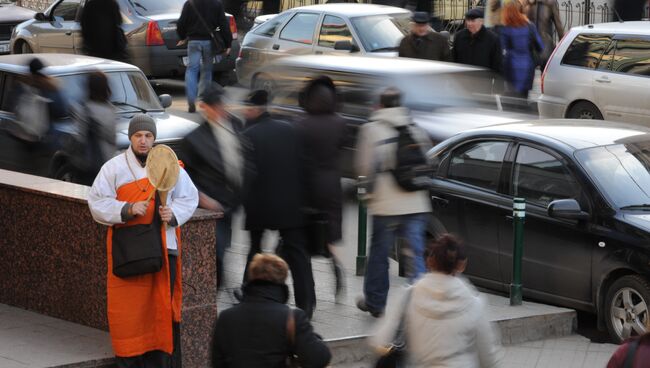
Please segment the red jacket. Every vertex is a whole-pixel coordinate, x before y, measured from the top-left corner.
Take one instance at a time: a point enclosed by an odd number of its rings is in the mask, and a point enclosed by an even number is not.
[[[650,366],[650,339],[646,338],[639,345],[636,351],[632,366],[632,368],[644,368]],[[622,344],[613,354],[608,363],[607,368],[623,368],[627,355],[630,344],[633,340],[631,339]]]

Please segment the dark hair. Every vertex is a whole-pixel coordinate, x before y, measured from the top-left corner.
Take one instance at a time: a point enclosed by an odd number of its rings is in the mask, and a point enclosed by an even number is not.
[[[437,271],[447,274],[453,274],[458,268],[460,262],[465,261],[467,258],[464,247],[460,240],[454,236],[449,234],[444,234],[431,242],[425,251],[425,259],[433,258],[435,260],[436,270]]]
[[[335,112],[337,107],[336,87],[331,79],[326,76],[320,76],[310,81],[300,94],[300,106],[304,108],[306,112],[312,115],[320,115],[331,114]]]
[[[99,102],[105,102],[109,101],[110,96],[111,92],[106,75],[103,72],[97,71],[88,74],[87,84],[88,90],[88,97],[90,101]]]
[[[401,106],[401,91],[394,87],[389,87],[382,92],[380,96],[380,105],[385,108],[390,108],[397,107]]]

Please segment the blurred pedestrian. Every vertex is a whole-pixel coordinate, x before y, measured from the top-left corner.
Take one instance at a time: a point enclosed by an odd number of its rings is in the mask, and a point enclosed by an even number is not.
[[[534,24],[530,23],[527,17],[522,13],[523,9],[518,0],[505,0],[502,13],[503,26],[500,33],[501,46],[504,50],[503,63],[503,74],[508,84],[508,92],[511,96],[526,99],[528,98],[528,94],[532,87],[535,74],[535,70],[538,64],[538,57],[544,49],[544,45],[540,37]]]
[[[245,178],[246,195],[243,203],[246,213],[245,228],[249,230],[251,243],[244,275],[244,286],[248,279],[248,269],[253,256],[261,252],[262,238],[265,230],[279,230],[282,245],[279,254],[288,264],[291,270],[296,304],[311,319],[314,307],[313,302],[315,298],[314,284],[310,256],[307,250],[302,209],[304,205],[304,189],[303,151],[299,131],[291,124],[273,119],[267,111],[268,93],[262,90],[257,90],[250,93],[245,101],[246,107],[243,112],[247,127],[243,134],[251,145],[249,162],[256,170]],[[235,289],[235,296],[240,299],[239,289]]]
[[[650,361],[650,332],[646,332],[645,334],[626,340],[613,354],[608,363],[606,368],[647,368]],[[645,326],[646,331],[650,331],[650,325]]]
[[[382,354],[386,354],[386,349],[395,337],[398,329],[404,334],[406,343],[406,358],[410,367],[483,368],[497,367],[499,363],[498,351],[493,331],[485,312],[486,304],[475,288],[465,279],[459,275],[465,268],[467,261],[463,245],[451,235],[444,235],[428,246],[425,255],[429,272],[411,287],[395,309],[391,309],[376,333],[371,339],[371,343]]]
[[[71,154],[72,162],[80,174],[78,182],[85,185],[91,185],[95,177],[103,164],[114,156],[116,151],[116,123],[117,117],[113,106],[110,102],[111,92],[106,75],[98,70],[87,75],[87,82],[88,100],[76,109],[75,116],[80,133],[75,138],[79,142],[63,149],[72,150]]]
[[[560,18],[559,7],[557,0],[527,0],[525,7],[528,19],[535,25],[542,39],[544,46],[544,50],[540,53],[539,58],[540,68],[543,71],[549,58],[555,47],[555,39],[554,34],[556,31],[559,39],[563,39],[565,32]]]
[[[114,0],[90,0],[85,3],[81,17],[81,31],[83,42],[83,50],[85,54],[92,56],[108,59],[124,61],[128,60],[127,47],[127,40],[121,27],[123,22],[118,3]]]
[[[389,289],[388,256],[399,235],[406,239],[408,245],[413,254],[414,273],[411,278],[412,281],[427,271],[423,257],[425,242],[425,233],[431,210],[428,190],[407,190],[398,183],[393,172],[399,168],[396,160],[401,130],[405,129],[423,158],[432,146],[426,133],[413,124],[407,108],[401,106],[401,92],[394,88],[388,88],[380,95],[380,108],[371,115],[369,122],[361,126],[358,138],[356,165],[358,175],[367,177],[371,186],[367,200],[368,210],[372,217],[372,237],[364,283],[364,298],[357,301],[358,308],[378,317],[384,313]]]
[[[502,53],[499,37],[491,31],[486,28],[483,23],[484,19],[483,9],[475,8],[466,12],[465,17],[465,24],[466,28],[458,32],[454,38],[454,45],[452,51],[452,57],[454,62],[459,63],[484,67],[489,68],[496,72],[501,71]]]
[[[134,367],[181,368],[180,333],[182,290],[180,227],[191,218],[198,204],[197,190],[185,171],[181,167],[177,183],[167,194],[167,206],[155,206],[160,201],[150,196],[155,189],[148,180],[145,164],[157,133],[156,124],[149,115],[137,114],[131,120],[128,128],[129,148],[103,165],[89,192],[88,203],[93,218],[99,223],[109,225],[107,236],[107,256],[108,262],[107,283],[107,308],[109,328],[118,368]],[[148,269],[132,273],[132,277],[117,276],[114,272],[115,253],[111,250],[120,243],[122,247],[142,247],[146,242],[154,249],[163,248],[160,271],[154,272]],[[116,252],[126,261],[131,261],[124,252]]]
[[[429,24],[430,20],[430,15],[425,12],[415,12],[412,18],[411,28],[411,32],[401,40],[398,50],[399,57],[403,57],[442,61],[451,61],[448,38],[432,30]]]
[[[498,35],[502,24],[501,12],[502,8],[502,0],[487,0],[487,4],[485,8],[486,16],[485,26],[492,31]]]
[[[219,62],[224,55],[229,55],[231,50],[232,36],[229,23],[226,17],[222,3],[218,0],[188,0],[184,5],[176,28],[180,39],[179,44],[187,42],[188,63],[185,74],[186,92],[189,112],[193,114],[196,110],[195,102],[197,95],[202,94],[212,81],[213,63]]]
[[[645,11],[645,7],[649,2],[646,0],[615,0],[613,8],[614,8],[614,21],[639,21],[646,17]]]
[[[305,189],[306,206],[322,220],[326,223],[325,236],[332,259],[333,268],[336,279],[336,295],[340,295],[344,288],[344,277],[343,272],[334,250],[334,244],[340,241],[342,237],[342,208],[341,163],[342,151],[347,139],[347,127],[343,118],[336,113],[337,105],[337,98],[335,85],[329,77],[323,76],[311,80],[303,90],[301,94],[301,105],[308,115],[298,123],[303,136],[303,142],[305,162]],[[307,234],[310,239],[315,239],[313,232]]]
[[[199,190],[199,207],[218,212],[223,213],[223,217],[217,220],[216,227],[216,245],[217,287],[220,288],[223,283],[225,250],[230,247],[232,234],[231,226],[233,214],[241,203],[242,186],[245,165],[244,156],[244,146],[241,140],[243,127],[242,123],[227,112],[223,102],[223,91],[221,87],[215,84],[211,84],[200,97],[199,107],[205,121],[197,128],[186,136],[181,143],[181,159],[184,163],[187,171]]]
[[[289,295],[289,291],[286,282],[288,271],[287,263],[277,256],[268,254],[257,254],[252,260],[248,272],[250,281],[244,288],[243,302],[221,312],[215,325],[212,352],[212,367],[219,368],[250,367],[287,367],[287,361],[294,360],[295,366],[319,368],[327,366],[331,358],[331,354],[327,346],[314,331],[305,312],[299,309],[293,309],[286,305]]]

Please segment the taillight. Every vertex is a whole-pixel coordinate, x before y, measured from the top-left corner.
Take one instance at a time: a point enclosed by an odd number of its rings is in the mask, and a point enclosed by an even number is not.
[[[238,32],[236,22],[234,16],[229,16],[229,21],[230,29],[232,36],[233,40],[237,39],[238,37]]]
[[[154,21],[149,21],[146,34],[146,46],[159,46],[164,45],[164,41],[158,23]]]
[[[555,54],[562,44],[562,43],[568,34],[568,32],[567,32],[558,43],[557,45],[551,54],[546,64],[543,73],[542,71],[541,82],[541,93],[544,94],[544,82],[547,71],[551,62],[552,61]]]

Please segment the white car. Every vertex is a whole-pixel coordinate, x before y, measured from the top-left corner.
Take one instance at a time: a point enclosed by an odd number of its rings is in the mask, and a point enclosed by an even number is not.
[[[650,22],[633,22],[595,24],[573,28],[563,39],[553,53],[542,76],[542,94],[538,102],[540,116],[544,118],[570,118],[599,119],[650,124]]]

